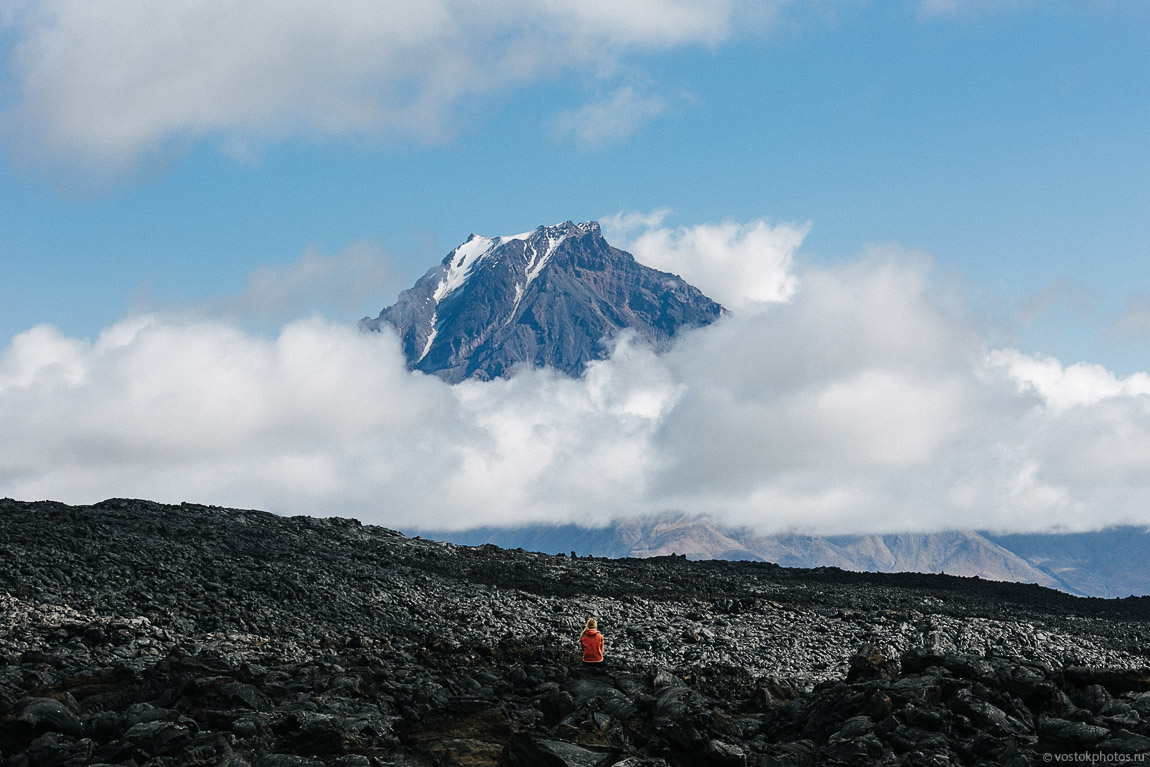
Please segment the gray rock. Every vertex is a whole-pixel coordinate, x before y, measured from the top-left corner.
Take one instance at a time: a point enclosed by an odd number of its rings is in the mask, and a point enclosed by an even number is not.
[[[606,747],[583,746],[563,740],[521,734],[515,736],[508,742],[499,762],[499,767],[603,767],[614,762],[620,754],[619,749]]]
[[[258,757],[254,762],[253,767],[324,767],[323,761],[313,758],[289,754],[266,754]]]
[[[1093,713],[1099,713],[1110,701],[1112,697],[1105,687],[1099,684],[1090,684],[1072,694],[1071,697],[1072,701],[1079,706]]]
[[[1104,727],[1084,723],[1049,717],[1041,717],[1038,722],[1038,732],[1044,742],[1048,742],[1058,747],[1080,747],[1093,746],[1111,735],[1110,730]]]
[[[79,718],[58,700],[43,698],[32,698],[24,700],[19,707],[17,723],[26,727],[33,733],[53,732],[79,738],[83,733],[83,726]]]
[[[1150,753],[1150,736],[1136,734],[1128,731],[1118,730],[1098,744],[1098,752],[1105,754],[1135,754],[1144,755]]]
[[[896,679],[899,673],[900,665],[897,659],[891,660],[878,648],[872,645],[866,645],[849,659],[848,663],[847,682],[880,679]]]
[[[91,763],[95,743],[89,739],[80,739],[57,732],[47,732],[33,740],[25,753],[30,767],[85,767]]]

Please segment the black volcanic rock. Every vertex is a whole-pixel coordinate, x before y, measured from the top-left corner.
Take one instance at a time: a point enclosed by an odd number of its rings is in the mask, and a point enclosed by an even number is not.
[[[409,367],[437,375],[453,384],[472,377],[485,380],[508,375],[516,366],[551,367],[577,377],[590,361],[605,357],[609,349],[604,342],[627,328],[660,350],[684,329],[708,324],[718,318],[723,308],[680,278],[639,264],[631,255],[607,244],[596,222],[564,223],[512,237],[486,238],[474,234],[375,318],[363,318],[360,327],[378,331],[386,322],[397,329]]]
[[[119,500],[81,507],[2,500],[0,504],[0,759],[6,767],[103,764],[169,765],[594,765],[634,767],[705,765],[1041,765],[1045,754],[1133,755],[1150,751],[1150,599],[1082,599],[1040,587],[945,576],[786,569],[770,563],[576,558],[437,543],[342,519],[282,518],[261,512]],[[573,646],[587,615],[596,615],[607,640],[607,667],[598,674],[584,671]]]

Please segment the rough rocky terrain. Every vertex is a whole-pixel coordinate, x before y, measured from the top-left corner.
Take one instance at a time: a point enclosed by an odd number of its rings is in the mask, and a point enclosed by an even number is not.
[[[5,500],[0,503],[0,757],[3,765],[505,765],[645,765],[1029,765],[1087,756],[1136,763],[1150,750],[1150,598],[1084,599],[1034,586],[943,576],[787,569],[769,563],[591,559],[442,544],[340,519],[282,518],[261,512],[119,500],[83,507]],[[573,651],[578,629],[593,614],[607,637],[608,665],[604,673],[585,672]]]

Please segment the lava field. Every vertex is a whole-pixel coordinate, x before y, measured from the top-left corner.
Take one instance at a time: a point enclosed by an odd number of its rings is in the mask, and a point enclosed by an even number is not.
[[[849,573],[835,569],[785,569],[769,563],[580,558],[434,542],[341,518],[279,517],[263,512],[116,499],[91,506],[0,500],[0,764],[10,767],[49,765],[231,765],[237,767],[500,765],[504,767],[601,767],[865,765],[1032,765],[1068,760],[1140,763],[1150,749],[1150,598],[1083,599],[1036,586],[937,575]],[[608,647],[605,669],[588,673],[575,650],[586,617],[597,617]]]

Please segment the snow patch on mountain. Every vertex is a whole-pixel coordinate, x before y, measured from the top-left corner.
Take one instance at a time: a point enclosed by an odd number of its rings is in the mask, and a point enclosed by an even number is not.
[[[434,300],[438,303],[465,284],[476,265],[513,241],[528,241],[524,253],[527,258],[526,284],[530,284],[540,273],[556,249],[567,237],[567,233],[551,234],[564,229],[565,224],[558,224],[552,227],[540,227],[533,231],[508,236],[490,237],[473,234],[461,245],[452,252],[445,276],[439,283],[433,295]],[[537,244],[531,242],[533,237],[542,233],[547,233],[547,244],[541,253]],[[584,224],[579,224],[578,230],[585,232]]]
[[[561,243],[567,238],[566,234],[557,237],[549,236],[547,239],[547,246],[544,253],[540,256],[537,249],[533,244],[531,247],[531,257],[529,258],[526,273],[526,284],[530,284],[539,274],[546,265],[552,255]]]
[[[463,285],[469,276],[474,265],[492,250],[497,240],[472,234],[466,242],[458,247],[453,251],[446,275],[440,282],[433,295],[434,300],[438,303],[451,293]]]
[[[423,350],[417,361],[417,362],[423,359],[431,349],[438,331],[436,326],[437,322],[438,314],[436,311],[432,316],[430,322],[430,330]]]

